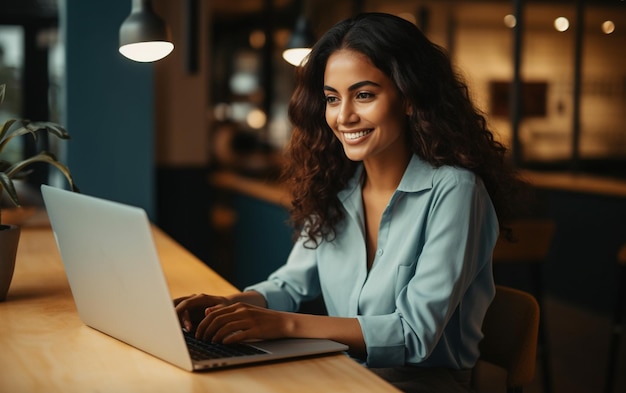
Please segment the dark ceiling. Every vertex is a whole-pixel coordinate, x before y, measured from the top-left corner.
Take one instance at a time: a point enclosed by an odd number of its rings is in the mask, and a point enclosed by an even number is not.
[[[58,17],[58,6],[57,0],[0,0],[0,24],[22,24],[34,21],[56,21]]]
[[[58,14],[58,0],[0,0],[0,24],[18,24],[33,21],[56,21]],[[300,3],[295,3],[300,0],[210,0],[213,13],[222,17],[251,14],[262,12],[269,1],[275,10],[282,10],[303,4],[311,5],[304,0]],[[579,1],[591,5],[613,6],[619,8],[626,7],[626,0],[520,0],[527,3],[575,4]],[[514,3],[515,0],[468,0],[478,3],[492,2],[499,3]],[[387,1],[385,0],[337,0],[341,1],[351,1],[365,6],[369,3],[377,1]],[[462,1],[466,4],[467,0],[446,0],[450,2]],[[127,0],[130,8],[131,0]]]

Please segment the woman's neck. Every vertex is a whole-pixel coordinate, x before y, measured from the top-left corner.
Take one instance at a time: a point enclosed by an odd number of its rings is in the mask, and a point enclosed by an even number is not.
[[[396,190],[413,155],[408,149],[405,154],[400,156],[396,155],[392,157],[387,157],[387,159],[368,159],[363,162],[365,171],[365,175],[363,187],[367,187],[376,192],[387,192]]]

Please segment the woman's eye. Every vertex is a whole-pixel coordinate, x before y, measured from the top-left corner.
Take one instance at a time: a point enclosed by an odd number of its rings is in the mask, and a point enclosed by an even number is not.
[[[369,99],[373,97],[373,94],[368,92],[359,92],[356,97],[357,99],[361,100],[365,100]]]
[[[325,100],[327,104],[331,104],[337,102],[337,97],[331,96],[327,96],[326,95]]]

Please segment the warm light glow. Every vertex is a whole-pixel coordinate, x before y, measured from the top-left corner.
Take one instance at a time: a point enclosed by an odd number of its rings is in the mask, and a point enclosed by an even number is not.
[[[564,17],[559,17],[555,19],[554,24],[555,29],[560,32],[564,32],[564,31],[568,30],[570,24],[568,19]]]
[[[289,63],[295,66],[303,65],[307,57],[311,50],[310,48],[295,48],[291,49],[286,49],[283,53],[283,58]]]
[[[251,31],[249,38],[249,42],[251,47],[255,49],[261,49],[265,44],[266,38],[265,33],[261,30],[256,30],[252,32]]]
[[[219,103],[214,106],[213,112],[214,116],[214,118],[218,121],[226,121],[230,119],[231,113],[231,109],[229,104],[225,103]]]
[[[510,28],[514,28],[516,25],[517,21],[515,16],[511,14],[507,14],[504,18],[504,23],[506,27]]]
[[[605,34],[610,34],[614,32],[615,30],[615,25],[613,21],[608,20],[602,23],[602,32]]]
[[[267,119],[266,115],[262,110],[258,109],[252,109],[248,114],[246,118],[246,122],[251,128],[258,129],[262,128],[266,123]]]
[[[172,52],[174,46],[171,42],[161,41],[152,41],[150,42],[141,42],[124,45],[119,48],[119,52],[126,57],[137,62],[153,62],[162,59]]]

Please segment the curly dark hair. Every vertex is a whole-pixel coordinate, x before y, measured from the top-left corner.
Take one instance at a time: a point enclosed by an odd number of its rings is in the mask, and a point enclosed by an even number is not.
[[[378,13],[364,13],[336,24],[315,44],[304,65],[296,71],[297,84],[289,104],[289,118],[294,128],[285,153],[287,157],[283,178],[293,196],[290,216],[297,235],[308,237],[307,243],[316,246],[323,240],[332,240],[345,215],[336,194],[347,185],[358,164],[347,158],[340,143],[326,122],[323,88],[325,67],[329,56],[339,49],[349,49],[365,54],[372,63],[392,80],[400,93],[413,109],[406,132],[411,149],[417,155],[435,167],[446,165],[467,168],[482,179],[493,203],[502,229],[506,229],[506,222],[514,215],[517,197],[524,185],[506,158],[507,148],[495,139],[488,127],[484,115],[474,106],[463,78],[456,73],[445,50],[427,39],[414,24],[393,15]]]

